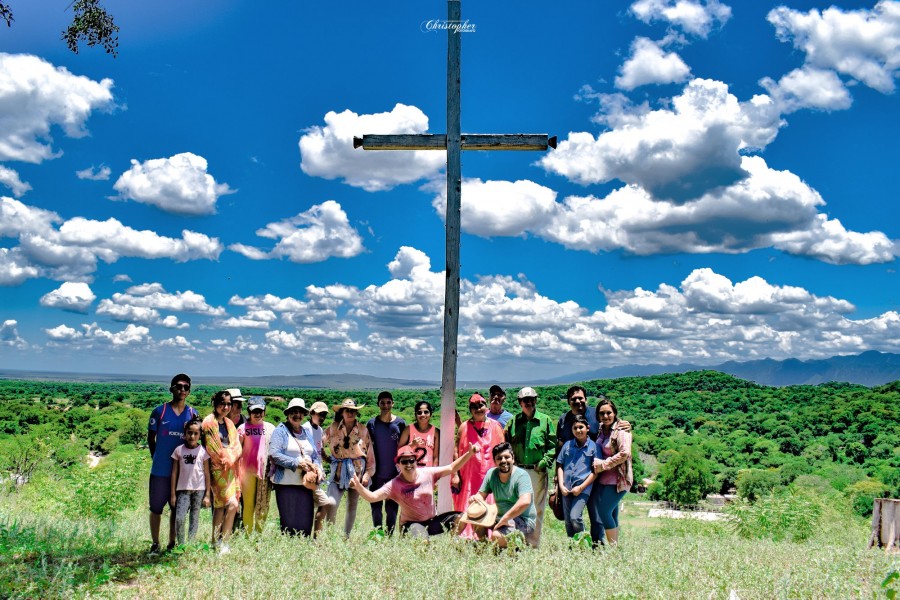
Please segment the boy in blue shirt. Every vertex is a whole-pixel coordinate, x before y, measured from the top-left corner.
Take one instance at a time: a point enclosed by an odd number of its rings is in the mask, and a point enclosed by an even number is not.
[[[152,460],[149,483],[150,526],[152,543],[150,551],[151,556],[160,552],[159,536],[163,509],[169,504],[171,494],[172,454],[177,447],[183,444],[183,433],[185,423],[198,416],[197,411],[185,403],[191,389],[191,378],[183,373],[173,377],[170,384],[171,400],[155,408],[150,415],[148,426],[147,441]],[[175,546],[175,510],[170,510],[168,550]]]

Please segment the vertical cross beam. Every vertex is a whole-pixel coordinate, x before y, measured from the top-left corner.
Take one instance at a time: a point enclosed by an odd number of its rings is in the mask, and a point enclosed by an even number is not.
[[[447,65],[447,134],[370,134],[354,138],[352,146],[366,150],[445,150],[447,154],[446,180],[447,184],[445,293],[443,321],[443,355],[441,389],[441,416],[440,465],[444,466],[452,462],[455,445],[457,350],[460,297],[461,178],[461,150],[490,150],[545,151],[556,146],[556,138],[543,134],[461,134],[460,98],[461,30],[451,26],[447,28],[448,40]],[[452,510],[449,478],[442,478],[438,484],[438,512],[442,513]],[[448,21],[451,25],[461,23],[461,0],[448,0]]]
[[[441,391],[441,428],[444,433],[440,440],[440,464],[447,464],[452,461],[455,436],[447,434],[455,431],[458,323],[459,322],[461,197],[461,119],[460,98],[461,58],[461,32],[448,27],[447,80],[447,155],[446,179],[447,183],[446,230],[446,261],[443,333],[443,353]],[[443,478],[439,483],[438,504],[438,514],[449,511],[453,509],[449,486],[449,478]],[[451,24],[461,22],[461,0],[448,0],[448,20]]]

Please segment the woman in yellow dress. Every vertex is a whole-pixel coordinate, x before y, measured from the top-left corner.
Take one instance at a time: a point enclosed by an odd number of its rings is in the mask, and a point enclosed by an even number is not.
[[[231,395],[226,391],[219,391],[212,397],[213,412],[202,421],[202,442],[210,458],[211,487],[213,495],[213,529],[212,542],[218,546],[221,553],[229,552],[228,541],[231,535],[235,516],[238,510],[240,495],[240,458],[242,451],[237,430],[233,423],[227,416],[231,408]]]

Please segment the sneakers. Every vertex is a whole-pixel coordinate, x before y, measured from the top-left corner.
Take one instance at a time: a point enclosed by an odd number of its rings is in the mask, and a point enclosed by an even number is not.
[[[221,543],[219,547],[218,552],[220,555],[225,555],[230,553],[230,548],[228,544],[223,542],[224,543]]]
[[[160,553],[160,547],[159,543],[152,543],[151,548],[150,546],[149,556],[158,556]]]

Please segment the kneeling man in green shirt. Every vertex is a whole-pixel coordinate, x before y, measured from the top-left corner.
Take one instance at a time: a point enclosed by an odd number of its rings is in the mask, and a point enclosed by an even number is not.
[[[530,477],[525,470],[516,467],[511,445],[505,441],[493,447],[492,455],[495,466],[487,472],[478,493],[469,498],[469,503],[483,503],[489,494],[493,494],[499,518],[492,525],[482,521],[476,524],[474,530],[479,539],[486,539],[489,529],[492,530],[491,539],[499,548],[507,547],[507,538],[515,531],[521,532],[527,540],[535,528],[536,512],[533,500],[533,490]],[[467,522],[465,515],[461,521]]]

